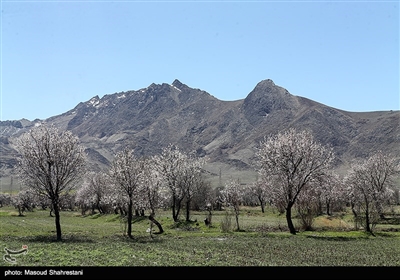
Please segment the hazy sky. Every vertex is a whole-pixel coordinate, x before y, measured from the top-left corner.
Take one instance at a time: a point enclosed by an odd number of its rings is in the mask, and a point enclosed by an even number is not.
[[[78,103],[87,101],[94,96],[144,88],[152,84],[171,83],[176,79],[191,87],[202,89],[222,100],[236,100],[245,98],[260,80],[271,79],[294,95],[305,97],[335,108],[351,111],[399,110],[399,1],[113,1],[13,1],[1,0],[1,120],[43,119],[63,113],[75,107]]]

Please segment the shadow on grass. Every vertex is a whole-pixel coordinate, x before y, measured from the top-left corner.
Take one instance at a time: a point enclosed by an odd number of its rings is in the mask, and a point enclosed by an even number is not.
[[[387,238],[392,238],[396,236],[396,232],[386,231],[374,231],[373,233],[363,232],[362,231],[359,235],[353,236],[337,236],[311,235],[307,235],[306,238],[310,238],[315,239],[330,241],[347,241],[364,240],[372,238],[380,237]]]
[[[116,235],[111,238],[119,242],[134,243],[146,244],[151,243],[163,243],[164,241],[164,239],[159,237],[161,235],[153,234],[151,237],[149,233],[149,235],[143,235],[139,236],[133,235],[132,238],[131,238],[126,235]]]
[[[310,235],[305,237],[308,238],[320,240],[329,241],[353,241],[357,239],[360,239],[360,237],[353,237],[335,236],[316,236]]]
[[[96,242],[92,239],[86,236],[72,235],[65,235],[63,236],[61,241],[57,240],[56,236],[44,235],[39,235],[35,236],[24,237],[20,238],[24,241],[31,242],[38,242],[51,243],[55,242],[64,243],[93,243]]]
[[[56,235],[41,235],[21,237],[18,238],[19,241],[28,242],[56,243],[94,243],[103,241],[108,240],[114,240],[119,242],[136,243],[161,243],[165,241],[159,237],[160,235],[152,233],[154,234],[150,235],[135,236],[134,234],[131,239],[126,235],[118,235],[106,236],[98,238],[95,238],[87,236],[72,234],[64,234],[61,241],[57,240]]]
[[[395,233],[399,231],[397,230],[383,230],[380,232],[373,233],[377,236],[382,237],[390,237],[397,236],[393,233],[395,232]]]

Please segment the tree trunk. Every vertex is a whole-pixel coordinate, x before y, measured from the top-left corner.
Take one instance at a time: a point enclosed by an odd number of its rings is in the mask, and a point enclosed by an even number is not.
[[[177,199],[175,196],[173,199],[172,212],[173,210],[173,218],[174,222],[178,222],[179,215],[181,208],[181,203],[182,205],[183,196],[181,199]]]
[[[261,205],[261,209],[262,213],[265,213],[265,202],[262,202]]]
[[[176,213],[175,214],[174,221],[177,222],[179,221],[179,215],[181,207],[181,206],[179,203],[176,208]]]
[[[329,201],[326,202],[327,215],[330,216],[331,216],[330,205]]]
[[[190,220],[190,202],[189,198],[186,202],[186,221],[189,222]]]
[[[161,224],[154,218],[154,214],[150,214],[149,216],[149,220],[152,221],[158,228],[159,230],[160,231],[155,234],[162,234],[164,231]]]
[[[265,208],[266,202],[264,201],[265,200],[259,197],[259,201],[261,206],[261,209],[262,213],[265,213]]]
[[[23,216],[23,210],[21,206],[16,207],[18,208],[19,216]]]
[[[54,207],[52,203],[50,205],[50,210],[49,214],[52,218],[53,217]]]
[[[239,220],[239,214],[235,214],[236,221],[237,227],[237,231],[240,231]]]
[[[57,241],[61,241],[62,240],[62,236],[60,220],[60,213],[59,209],[58,202],[54,202],[53,205],[53,209],[55,217],[56,233],[57,237]]]
[[[205,220],[205,224],[209,227],[211,227],[212,223],[212,213],[210,209],[209,212]]]
[[[368,206],[365,214],[365,220],[366,218],[365,222],[366,226],[366,231],[370,233],[372,233],[370,225],[369,213],[368,208]]]
[[[172,201],[172,214],[174,222],[175,222],[179,221],[177,219],[176,208],[175,210],[176,204],[176,198],[177,197],[173,196]]]
[[[296,231],[291,218],[291,214],[292,204],[291,205],[290,203],[286,209],[286,218],[290,233],[295,235],[296,233]]]
[[[358,216],[357,211],[355,209],[355,205],[352,201],[351,204],[351,209],[354,216],[355,226],[356,230],[358,230],[358,224],[359,226],[358,219],[359,219]]]
[[[128,207],[127,228],[127,233],[128,237],[132,238],[132,224],[133,208],[133,203],[131,197],[129,203]]]

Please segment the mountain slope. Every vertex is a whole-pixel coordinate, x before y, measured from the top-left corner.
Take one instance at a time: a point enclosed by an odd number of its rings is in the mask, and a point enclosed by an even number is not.
[[[170,143],[176,144],[186,151],[195,150],[199,156],[207,156],[209,160],[206,169],[215,184],[221,183],[221,175],[224,179],[240,177],[244,182],[254,181],[256,176],[253,167],[254,153],[257,146],[264,137],[291,127],[302,129],[310,129],[321,143],[332,145],[338,158],[337,167],[343,167],[355,158],[364,157],[379,149],[390,152],[399,158],[400,152],[400,111],[364,112],[348,112],[330,107],[303,97],[295,96],[269,79],[259,82],[245,99],[233,101],[221,101],[203,90],[191,88],[177,80],[170,84],[151,84],[149,87],[134,91],[121,92],[100,97],[96,96],[85,102],[81,102],[74,108],[66,113],[43,120],[47,123],[53,123],[61,128],[70,130],[77,135],[87,150],[91,168],[95,170],[106,169],[116,152],[126,146],[133,148],[138,155],[152,155],[160,152],[162,148]],[[31,122],[24,120],[0,122],[0,149],[1,153],[0,164],[5,178],[10,175],[16,154],[14,148],[15,138],[41,120]]]

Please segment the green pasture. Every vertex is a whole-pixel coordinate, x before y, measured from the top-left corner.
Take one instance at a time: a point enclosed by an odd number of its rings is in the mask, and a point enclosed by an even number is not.
[[[313,231],[300,231],[295,235],[291,235],[286,228],[286,222],[284,216],[270,208],[263,214],[260,208],[243,207],[239,217],[240,231],[236,231],[236,224],[234,216],[228,215],[226,211],[214,211],[210,228],[203,223],[207,212],[193,212],[191,216],[192,222],[181,222],[177,224],[173,222],[169,211],[160,211],[156,217],[166,232],[160,235],[156,234],[157,227],[153,226],[153,232],[149,232],[150,226],[149,219],[142,217],[136,218],[133,224],[133,240],[124,235],[125,223],[118,215],[102,215],[98,214],[82,216],[79,212],[61,212],[61,221],[63,241],[56,242],[54,217],[49,216],[49,211],[37,210],[33,212],[25,212],[25,216],[18,216],[18,212],[13,207],[2,207],[0,211],[0,247],[18,251],[25,245],[29,247],[27,253],[16,256],[16,263],[10,263],[2,259],[2,266],[190,266],[400,266],[400,225],[395,222],[391,224],[377,224],[375,237],[366,233],[361,229],[355,230],[351,216],[345,213],[334,217],[320,216],[315,221]],[[232,230],[222,232],[221,223],[230,222]]]

